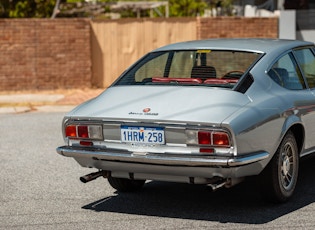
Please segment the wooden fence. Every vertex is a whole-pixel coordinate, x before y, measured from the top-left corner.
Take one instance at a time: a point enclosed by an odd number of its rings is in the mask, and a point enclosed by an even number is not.
[[[196,39],[196,19],[172,19],[164,20],[136,19],[132,20],[128,19],[126,20],[98,21],[91,21],[92,35],[92,84],[101,87],[107,87],[129,66],[147,52],[164,45],[176,42]]]
[[[153,19],[124,19],[108,21],[91,21],[92,35],[92,85],[100,87],[107,87],[129,66],[147,52],[164,45],[177,42],[197,39],[243,37],[259,37],[278,38],[278,18],[255,18],[233,17],[217,17],[215,18],[185,18]]]
[[[167,44],[177,42],[198,39],[230,37],[265,37],[278,38],[278,18],[215,17],[217,18],[175,18],[100,20],[82,19],[0,19],[0,91],[18,90],[83,88],[92,87],[106,88],[128,67],[135,61],[149,51]]]

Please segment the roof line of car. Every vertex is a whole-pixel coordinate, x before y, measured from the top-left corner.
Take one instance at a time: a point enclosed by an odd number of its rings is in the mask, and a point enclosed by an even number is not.
[[[175,50],[194,50],[205,49],[226,50],[245,51],[249,52],[264,53],[268,53],[272,51],[276,47],[278,48],[282,46],[285,49],[290,49],[301,46],[315,45],[311,42],[302,41],[294,40],[296,41],[285,39],[264,39],[260,38],[254,39],[249,39],[244,38],[240,39],[225,39],[221,40],[215,39],[200,40],[179,42],[161,47],[154,50],[152,52],[164,51]],[[242,41],[241,46],[235,49],[235,40]]]

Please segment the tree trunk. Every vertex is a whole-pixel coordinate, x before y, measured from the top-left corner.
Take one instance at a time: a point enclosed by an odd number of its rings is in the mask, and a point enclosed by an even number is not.
[[[59,10],[60,0],[57,0],[51,17],[53,20],[59,12]]]

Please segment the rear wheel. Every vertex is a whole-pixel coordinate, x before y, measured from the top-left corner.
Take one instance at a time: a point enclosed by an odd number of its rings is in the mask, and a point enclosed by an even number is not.
[[[145,182],[145,180],[130,180],[130,179],[111,177],[111,175],[108,179],[109,184],[115,189],[120,192],[131,192],[139,190],[142,188]]]
[[[270,201],[278,203],[284,202],[288,200],[293,194],[296,186],[298,176],[299,166],[299,157],[297,144],[294,136],[292,132],[288,132],[282,141],[271,161],[268,165],[264,170],[260,176],[260,182],[261,190],[263,197]]]

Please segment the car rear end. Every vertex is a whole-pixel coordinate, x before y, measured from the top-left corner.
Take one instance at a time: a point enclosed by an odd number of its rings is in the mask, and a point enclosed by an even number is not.
[[[68,114],[63,121],[63,134],[66,145],[57,148],[57,152],[65,156],[73,157],[82,167],[89,167],[99,169],[98,173],[84,177],[85,182],[100,176],[111,178],[119,178],[134,181],[153,180],[172,181],[199,184],[208,184],[215,188],[223,186],[231,186],[240,181],[245,176],[258,174],[262,169],[260,161],[268,157],[268,153],[263,151],[252,152],[248,154],[238,154],[235,134],[229,124],[224,124],[225,119],[252,101],[243,93],[252,81],[246,81],[247,72],[256,61],[262,56],[261,52],[202,48],[181,49],[181,45],[178,49],[170,50],[158,50],[147,55],[136,63],[121,76],[113,85],[97,98],[80,106]],[[242,88],[242,93],[236,88]]]

